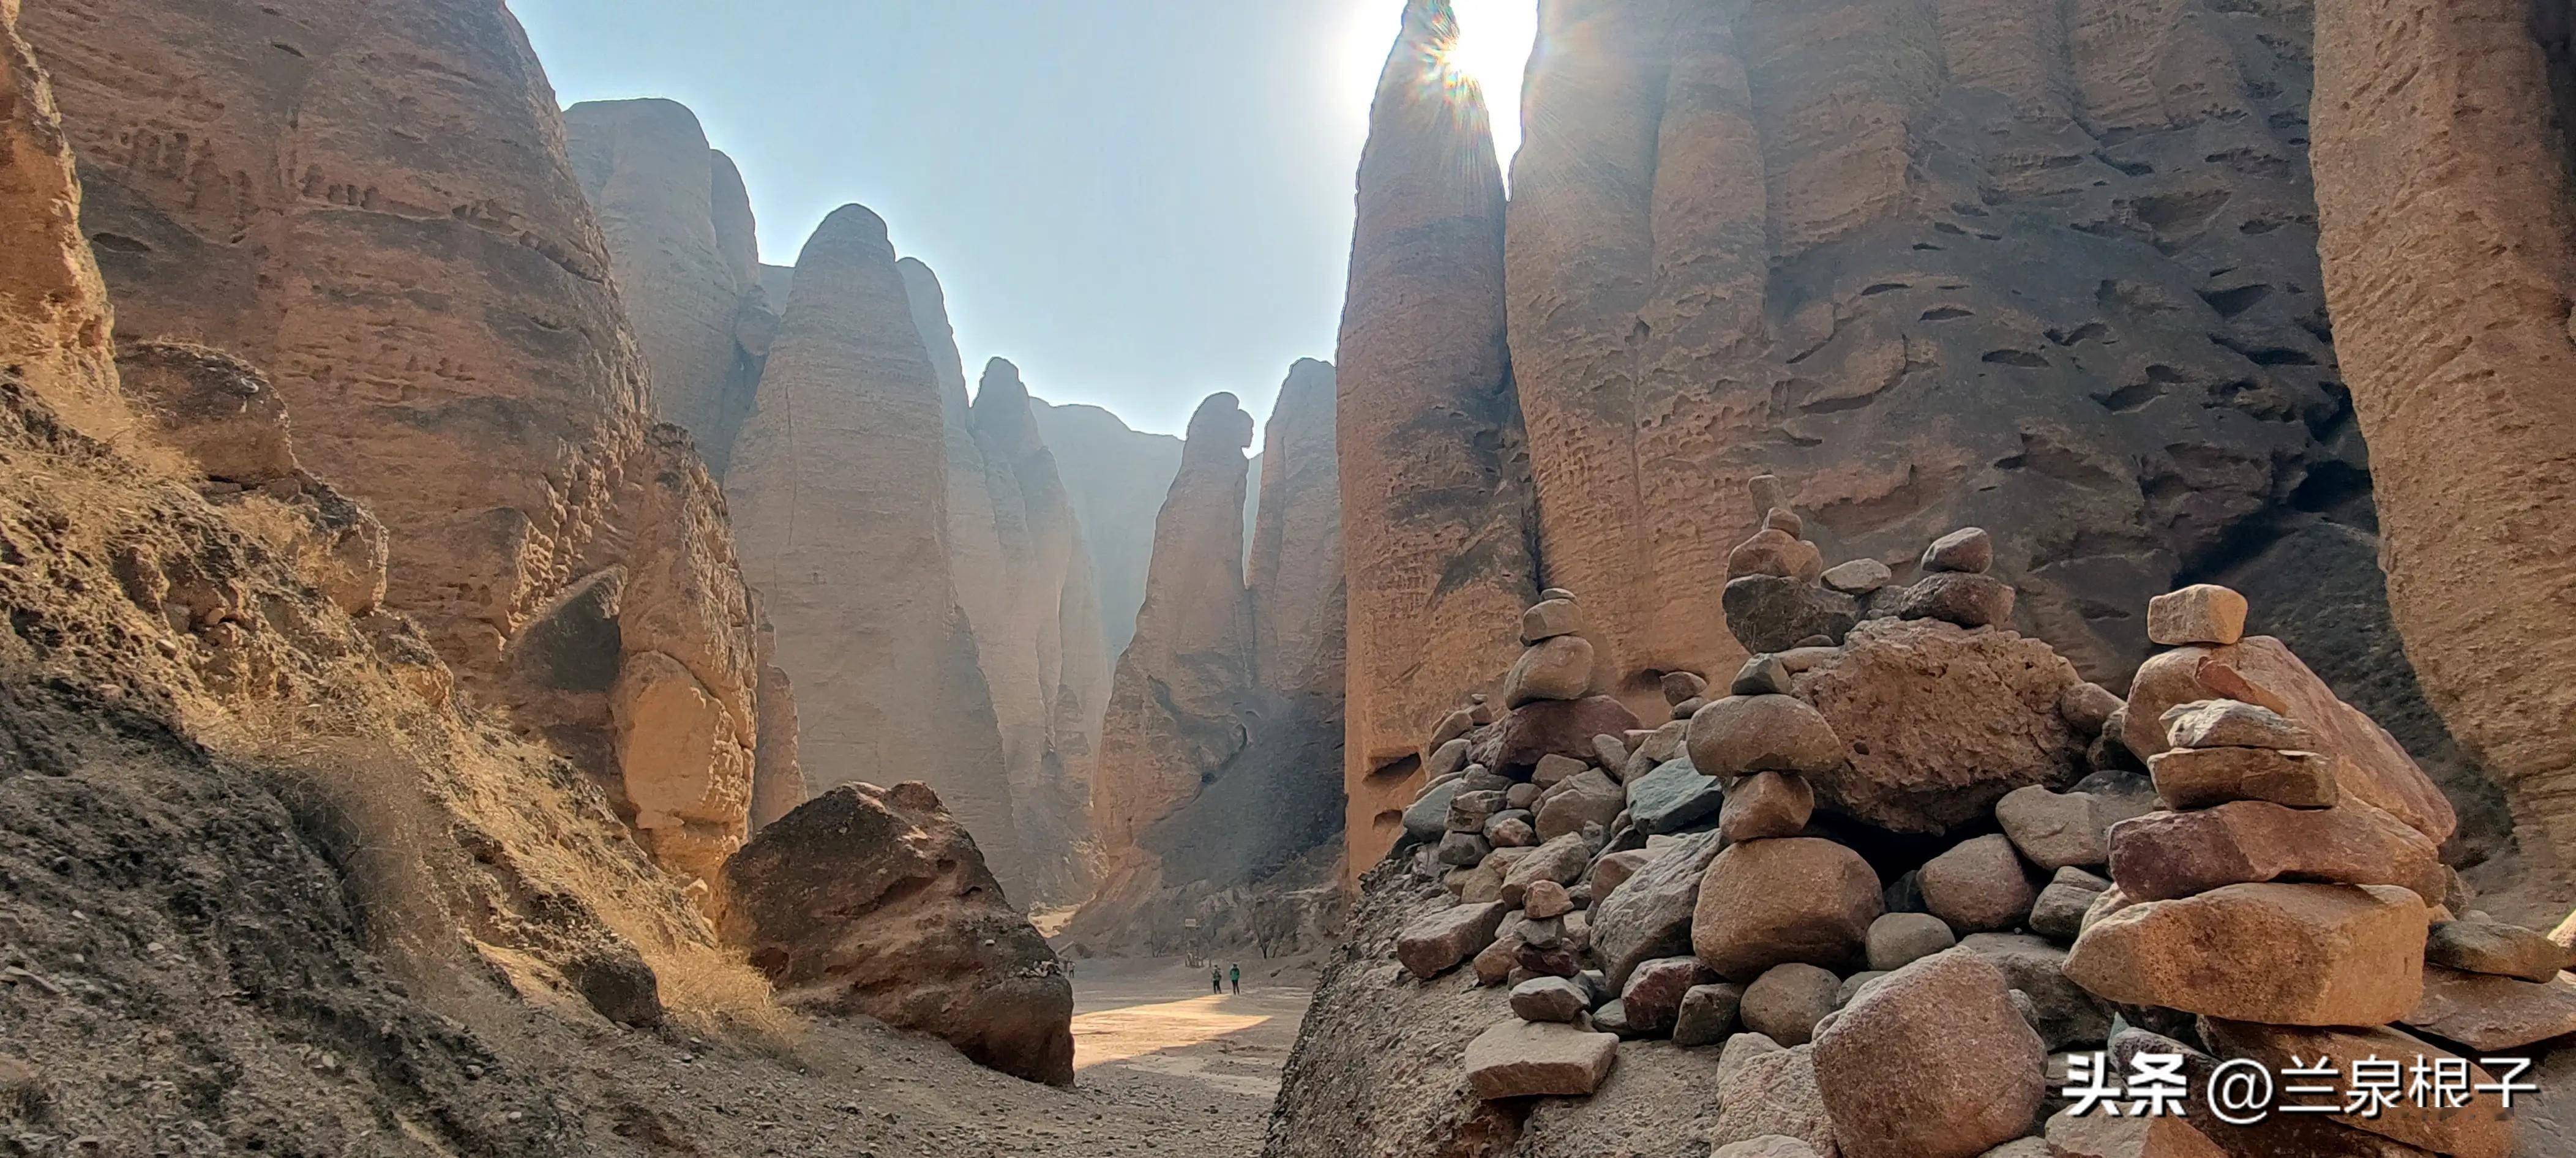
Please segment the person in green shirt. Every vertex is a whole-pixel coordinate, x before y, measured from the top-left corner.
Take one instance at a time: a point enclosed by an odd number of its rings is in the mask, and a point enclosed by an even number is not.
[[[1236,994],[1240,993],[1241,970],[1239,964],[1229,967],[1229,980],[1231,981],[1233,990]]]

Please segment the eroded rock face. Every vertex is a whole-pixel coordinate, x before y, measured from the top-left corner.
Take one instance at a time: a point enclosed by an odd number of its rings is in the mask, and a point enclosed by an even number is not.
[[[263,368],[295,417],[297,459],[359,501],[383,523],[388,556],[383,603],[418,619],[465,689],[506,705],[604,782],[626,810],[624,754],[646,752],[621,712],[644,696],[687,707],[672,749],[707,754],[705,766],[634,768],[637,784],[703,778],[711,786],[689,820],[728,835],[670,867],[703,873],[741,836],[754,738],[749,613],[712,483],[684,437],[654,429],[644,370],[602,232],[568,156],[563,119],[514,19],[501,4],[321,4],[283,13],[105,0],[40,8],[25,30],[48,55],[92,200],[89,220],[127,335],[216,347]]]
[[[736,331],[746,294],[755,289],[756,248],[747,193],[730,162],[709,146],[695,114],[677,102],[658,98],[577,103],[564,111],[566,138],[573,169],[596,212],[620,292],[649,372],[655,416],[691,431],[711,471],[721,478],[757,381],[762,358],[743,348]]]
[[[1028,659],[1001,666],[988,659],[986,671],[996,688],[1016,819],[1040,864],[1042,889],[1059,892],[1082,883],[1085,868],[1070,855],[1087,833],[1085,777],[1096,754],[1096,738],[1107,703],[1110,667],[1101,631],[1094,563],[1053,452],[1038,433],[1024,384],[1012,363],[995,358],[986,367],[967,424],[991,480],[989,487],[998,541],[1010,566],[998,623],[989,631],[979,625],[977,641],[989,654],[997,646]],[[1010,688],[999,672],[1009,671],[1029,682],[1025,691]],[[1004,698],[1022,705],[1000,713]],[[1036,719],[1020,719],[1033,703]]]
[[[1447,0],[1412,0],[1380,78],[1358,177],[1358,212],[1339,344],[1341,473],[1349,564],[1349,695],[1344,753],[1347,863],[1354,877],[1382,857],[1401,831],[1401,811],[1421,784],[1417,754],[1423,738],[1464,689],[1487,685],[1509,667],[1518,650],[1490,627],[1518,615],[1536,591],[1525,525],[1527,494],[1504,338],[1503,189],[1480,93],[1437,82],[1438,50],[1457,34]]]
[[[1093,557],[1105,650],[1112,663],[1130,642],[1144,593],[1157,516],[1182,458],[1182,440],[1168,435],[1135,431],[1104,408],[1079,404],[1053,404],[1032,397],[1031,412],[1042,437],[1054,454]]]
[[[1015,826],[999,731],[971,629],[959,604],[945,545],[946,462],[937,376],[917,331],[883,221],[861,206],[845,206],[825,220],[800,255],[787,308],[725,483],[744,568],[777,629],[776,660],[795,683],[802,727],[799,756],[806,781],[819,789],[892,774],[918,777],[937,787],[1007,885],[1026,887],[1028,862]]]
[[[1152,578],[1136,640],[1122,658],[1094,785],[1094,821],[1114,862],[1109,877],[1066,932],[1086,946],[1144,935],[1147,952],[1179,950],[1153,938],[1173,889],[1251,887],[1256,896],[1318,885],[1316,858],[1337,850],[1342,816],[1340,761],[1344,621],[1332,366],[1301,360],[1285,381],[1269,422],[1248,586],[1240,567],[1240,506],[1217,509],[1249,471],[1239,452],[1250,425],[1227,394],[1210,400],[1193,422],[1190,447],[1163,513]]]
[[[98,436],[123,427],[127,416],[117,388],[112,341],[113,318],[93,251],[81,232],[81,187],[70,146],[42,70],[13,27],[0,34],[0,190],[6,190],[0,209],[0,315],[0,363],[16,368],[31,388],[86,433]],[[8,0],[0,9],[0,27],[16,24],[18,0]]]
[[[2576,639],[2564,627],[2576,580],[2555,545],[2576,499],[2576,423],[2561,386],[2576,367],[2576,346],[2558,302],[2576,282],[2576,216],[2571,216],[2564,112],[2566,24],[2505,0],[2425,5],[2375,1],[2321,6],[2317,14],[2317,180],[2324,284],[2348,363],[2354,405],[2372,441],[2371,471],[2388,540],[2389,604],[2427,694],[2463,743],[2483,756],[2560,864],[2576,863],[2576,753],[2566,742],[2566,721],[2576,714]]]
[[[729,899],[720,931],[773,980],[781,1003],[818,1013],[861,1014],[944,1038],[981,1064],[1031,1080],[1066,1086],[1072,1082],[1071,985],[1035,928],[1007,903],[972,839],[924,783],[907,782],[890,789],[851,783],[824,793],[767,827],[724,865],[724,880]]]
[[[103,0],[37,7],[22,29],[45,55],[90,195],[89,218],[126,334],[188,340],[228,350],[267,370],[295,413],[300,457],[369,506],[392,534],[388,603],[415,616],[469,681],[492,676],[505,643],[536,608],[595,566],[588,556],[648,425],[644,377],[611,276],[605,242],[565,154],[561,115],[517,24],[501,3],[319,3],[290,14],[134,0]],[[275,63],[243,68],[250,54]]]
[[[1253,423],[1232,394],[1218,393],[1203,402],[1191,420],[1182,465],[1158,518],[1153,561],[1136,635],[1116,666],[1092,794],[1093,829],[1112,858],[1135,848],[1142,832],[1196,795],[1203,773],[1221,766],[1244,749],[1248,738],[1241,702],[1251,682],[1251,630],[1244,581],[1241,512],[1248,471],[1242,452],[1251,442]]]

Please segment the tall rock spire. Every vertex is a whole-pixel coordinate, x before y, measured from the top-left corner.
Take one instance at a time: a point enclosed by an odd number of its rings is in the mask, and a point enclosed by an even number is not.
[[[1344,754],[1349,868],[1361,872],[1391,847],[1420,776],[1417,748],[1459,689],[1495,680],[1511,665],[1516,650],[1489,627],[1517,616],[1536,590],[1527,529],[1525,470],[1505,348],[1504,194],[1481,92],[1440,65],[1458,30],[1447,0],[1412,0],[1379,82],[1357,183],[1357,216],[1339,344],[1337,425],[1345,552],[1349,572],[1347,633],[1349,678]]]
[[[919,333],[884,222],[862,206],[839,208],[815,231],[799,258],[787,307],[726,482],[745,572],[777,629],[776,660],[795,682],[801,729],[799,759],[806,780],[818,790],[852,782],[927,781],[969,829],[1008,888],[1027,893],[1027,857],[1014,823],[998,725],[971,628],[960,605],[947,548],[947,468],[939,378]]]
[[[1220,392],[1205,399],[1190,420],[1181,463],[1157,521],[1143,604],[1134,637],[1116,665],[1092,791],[1092,828],[1112,860],[1134,850],[1141,832],[1195,795],[1202,775],[1231,759],[1248,741],[1241,702],[1250,684],[1251,633],[1244,581],[1241,511],[1249,472],[1243,452],[1250,444],[1254,425],[1233,394]]]

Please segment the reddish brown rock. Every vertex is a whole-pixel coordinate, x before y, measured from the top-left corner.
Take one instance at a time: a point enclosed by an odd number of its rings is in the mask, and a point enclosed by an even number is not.
[[[1817,838],[1784,838],[1733,845],[1717,855],[1702,878],[1691,927],[1691,943],[1697,956],[1728,981],[1750,982],[1772,966],[1793,961],[1838,968],[1860,961],[1868,927],[1884,911],[1879,881],[1867,863],[1845,846]]]
[[[2039,890],[2008,838],[1998,834],[1970,839],[1931,859],[1922,868],[1920,885],[1926,909],[1962,932],[1985,932],[2014,929],[2024,923]]]
[[[1617,700],[1603,695],[1576,700],[1538,701],[1513,709],[1484,740],[1471,749],[1471,759],[1507,777],[1522,778],[1533,774],[1540,760],[1547,755],[1560,755],[1580,760],[1590,756],[1592,735],[1617,734],[1639,727],[1639,720]]]
[[[2136,902],[2086,924],[2065,965],[2064,975],[2105,1000],[2285,1025],[2377,1024],[2399,1019],[2424,993],[2421,962],[2427,909],[2416,895],[2396,887],[2273,883],[2232,885],[2185,899]]]
[[[2202,808],[2234,801],[2264,801],[2307,809],[2333,806],[2341,796],[2335,758],[2316,753],[2244,747],[2176,749],[2156,754],[2147,762],[2159,797],[2173,808]]]
[[[1466,903],[1433,914],[1406,928],[1396,941],[1397,957],[1413,975],[1427,980],[1484,951],[1493,941],[1510,907],[1500,902]]]
[[[2369,437],[2375,499],[2388,543],[2389,608],[2429,698],[2465,746],[2480,753],[2561,864],[2576,864],[2576,749],[2566,743],[2566,721],[2576,717],[2576,636],[2564,627],[2576,582],[2559,545],[2576,498],[2576,421],[2560,387],[2576,367],[2576,346],[2558,302],[2576,285],[2576,246],[2563,101],[2564,22],[2533,24],[2530,9],[2511,0],[2467,0],[2437,5],[2370,0],[2320,7],[2316,27],[2315,157],[2323,278],[2361,429]],[[2437,815],[2418,825],[2437,840],[2450,835]]]
[[[9,254],[0,283],[0,364],[15,368],[35,394],[62,413],[74,428],[98,438],[127,429],[134,421],[118,391],[110,305],[91,246],[81,232],[81,187],[73,154],[46,78],[17,32],[18,4],[12,0],[0,15],[0,118],[0,185],[8,199],[0,208],[0,251]]]
[[[2029,1132],[2037,1121],[2043,1096],[2045,1052],[2041,1040],[2009,1000],[2006,975],[1973,952],[1948,951],[1915,962],[1883,978],[1846,1006],[1814,1045],[1818,1084],[1843,1152],[1856,1158],[1970,1158]]]
[[[1716,982],[1716,976],[1694,957],[1683,956],[1655,959],[1643,962],[1631,973],[1618,994],[1631,1029],[1639,1034],[1651,1036],[1665,1034],[1672,1029],[1687,994],[1695,987]]]
[[[2354,1063],[2366,1059],[2400,1060],[2405,1066],[2454,1064],[2466,1067],[2472,1086],[2491,1085],[2494,1077],[2472,1061],[2394,1028],[2299,1028],[2202,1017],[2199,1022],[2202,1040],[2221,1057],[2251,1057],[2276,1074],[2295,1067],[2329,1066],[2348,1075]],[[2413,1099],[2402,1096],[2370,1113],[2331,1113],[2320,1116],[2359,1130],[2455,1158],[2505,1158],[2515,1150],[2511,1114],[2493,1094],[2479,1093],[2457,1107],[2438,1105],[2438,1099]],[[2317,1105],[2315,1098],[2292,1097],[2290,1104]]]
[[[1503,268],[1504,192],[1480,92],[1421,82],[1425,71],[1457,26],[1445,0],[1412,0],[1379,80],[1357,181],[1358,209],[1337,355],[1341,396],[1338,415],[1349,564],[1349,695],[1344,760],[1347,866],[1356,875],[1392,846],[1417,738],[1462,692],[1501,675],[1516,652],[1505,625],[1531,603],[1535,585],[1526,529],[1527,481],[1506,367]]]
[[[1623,986],[1634,969],[1644,960],[1687,953],[1692,950],[1692,928],[1703,876],[1720,849],[1720,839],[1712,832],[1683,837],[1658,849],[1640,850],[1644,864],[1606,894],[1597,893],[1590,926],[1596,956],[1611,986]]]
[[[2270,709],[2316,734],[2320,753],[2340,757],[2337,788],[2399,818],[2437,842],[2449,838],[2457,826],[2455,810],[2401,745],[2367,716],[2342,700],[2276,638],[2252,635],[2227,647],[2183,647],[2151,657],[2132,681],[2123,739],[2129,749],[2145,759],[2168,750],[2163,713],[2176,706],[2203,700],[2236,699]]]
[[[2155,812],[2113,826],[2110,877],[2131,899],[2163,901],[2229,885],[2278,880],[2321,881],[2360,885],[2395,885],[2414,891],[2427,905],[2440,904],[2447,877],[2436,847],[2419,833],[2378,810],[2356,803],[2329,809],[2294,809],[2264,802],[2242,801],[2192,812]]]
[[[1983,816],[2008,791],[2030,785],[2055,785],[2073,779],[2082,744],[2057,710],[2058,699],[2078,681],[2074,668],[2042,642],[2005,632],[1974,632],[1941,622],[1876,620],[1855,629],[1839,652],[1796,677],[1797,693],[1821,711],[1850,755],[1846,766],[1808,775],[1822,805],[1866,822],[1899,831],[1936,833]]]
[[[1785,1136],[1802,1142],[1819,1158],[1838,1158],[1835,1127],[1821,1096],[1813,1044],[1785,1049],[1756,1033],[1743,1033],[1728,1039],[1713,1092],[1716,1110],[1708,1130],[1707,1143],[1719,1148],[1771,1136]]]
[[[2423,970],[2422,1000],[2395,1020],[2416,1029],[2484,1051],[2510,1050],[2576,1032],[2576,983],[2562,977],[2545,984],[2429,966]]]
[[[983,1065],[1035,1081],[1068,1086],[1073,1080],[1072,991],[1053,954],[1024,916],[1009,908],[969,834],[954,821],[928,786],[911,781],[885,790],[861,783],[834,788],[770,825],[726,863],[723,933],[774,981],[781,1003],[817,1013],[861,1014],[942,1037]]]

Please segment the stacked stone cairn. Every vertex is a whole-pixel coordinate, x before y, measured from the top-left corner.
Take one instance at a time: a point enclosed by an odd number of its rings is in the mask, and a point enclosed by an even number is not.
[[[2355,757],[2348,721],[2304,721],[2284,706],[2359,716],[2310,675],[2285,691],[2275,670],[2267,707],[2142,671],[2130,700],[2084,680],[2045,643],[2012,630],[2013,588],[1991,575],[1994,543],[1973,527],[1932,542],[1905,586],[1887,563],[1861,559],[1828,569],[1769,479],[1755,483],[1764,525],[1731,555],[1724,601],[1732,632],[1754,654],[1718,688],[1700,673],[1667,672],[1659,688],[1673,718],[1649,728],[1605,688],[1575,595],[1550,589],[1521,618],[1524,653],[1502,682],[1499,704],[1480,696],[1442,722],[1424,747],[1426,785],[1404,819],[1409,872],[1441,881],[1454,901],[1401,929],[1395,952],[1411,984],[1439,984],[1462,965],[1469,986],[1507,987],[1510,1014],[1464,1047],[1465,1089],[1489,1103],[1593,1096],[1618,1063],[1668,1065],[1673,1053],[1623,1051],[1622,1042],[1718,1049],[1713,1113],[1674,1127],[1727,1158],[1973,1158],[1980,1155],[2505,1155],[2511,1127],[2491,1109],[2293,1122],[2291,1133],[2217,1130],[2202,1106],[2181,1119],[2071,1113],[2061,1093],[2070,1071],[2095,1054],[2182,1053],[2201,1077],[2223,1057],[2458,1056],[2392,1022],[2476,1049],[2517,1047],[2576,1030],[2566,950],[2533,932],[2447,911],[2463,891],[2430,835],[2350,791],[2370,779],[2372,798],[2440,799],[2393,741]],[[2152,639],[2179,648],[2280,647],[2243,636],[2244,599],[2204,585],[2157,598],[2148,610]]]

